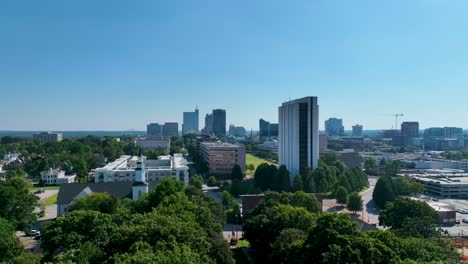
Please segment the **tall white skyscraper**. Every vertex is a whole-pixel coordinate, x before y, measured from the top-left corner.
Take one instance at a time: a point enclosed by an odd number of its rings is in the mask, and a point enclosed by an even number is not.
[[[303,168],[310,168],[314,169],[318,167],[319,151],[319,107],[317,101],[317,97],[306,97],[283,103],[279,108],[279,125],[278,152],[280,165],[285,165],[290,173],[291,184],[293,184],[294,179]]]

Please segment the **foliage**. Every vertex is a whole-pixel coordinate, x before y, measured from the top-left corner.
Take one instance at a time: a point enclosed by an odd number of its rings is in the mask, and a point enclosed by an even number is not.
[[[203,182],[203,178],[201,176],[197,175],[192,175],[189,180],[189,184],[199,189],[202,189]]]
[[[14,178],[10,180],[0,181],[0,217],[10,222],[13,226],[15,230],[21,230],[25,231],[30,228],[32,224],[36,222],[36,215],[32,212],[37,204],[37,197],[29,191],[30,185],[26,180],[19,178]]]
[[[396,197],[401,196],[415,196],[422,193],[424,190],[424,186],[420,183],[406,176],[394,178],[386,177],[380,177],[376,184],[373,195],[373,199],[378,207],[384,208],[387,202],[393,201]]]
[[[214,176],[210,176],[208,179],[207,184],[210,187],[215,187],[219,185],[218,182]]]
[[[18,239],[15,235],[15,230],[13,226],[6,220],[0,217],[0,261],[7,261],[12,259],[20,255],[23,251],[23,247]]]
[[[77,210],[87,210],[98,211],[104,213],[110,214],[115,212],[120,205],[121,201],[117,198],[107,193],[94,193],[75,199],[73,204],[68,207],[69,212]]]
[[[361,197],[358,192],[354,192],[349,195],[347,207],[348,210],[353,212],[362,211],[363,209],[363,201]]]
[[[320,212],[320,205],[314,195],[303,193],[305,192],[287,193],[268,192],[265,196],[254,210],[249,215],[245,216],[244,223],[244,230],[246,238],[250,241],[253,246],[268,250],[271,244],[275,242],[276,238],[284,228],[293,228],[305,231],[309,228],[314,221],[316,213]]]
[[[388,227],[392,229],[399,230],[407,234],[411,234],[413,236],[418,236],[429,237],[435,234],[434,224],[436,224],[439,218],[437,212],[425,202],[403,197],[399,197],[393,202],[388,203],[385,209],[381,211],[379,218],[379,224]]]
[[[348,202],[348,192],[346,188],[342,186],[339,186],[337,190],[335,195],[337,203],[342,204],[347,204]]]
[[[364,166],[366,174],[371,175],[375,175],[377,174],[376,167],[376,162],[374,158],[370,157],[364,161]]]
[[[244,177],[244,175],[241,168],[238,164],[235,164],[232,169],[231,176],[230,174],[230,179],[233,180],[238,179],[236,180],[242,181]]]
[[[373,200],[378,207],[383,208],[384,208],[387,202],[389,202],[393,201],[395,197],[394,196],[393,188],[392,179],[387,177],[380,177],[375,186],[375,188],[373,192]]]

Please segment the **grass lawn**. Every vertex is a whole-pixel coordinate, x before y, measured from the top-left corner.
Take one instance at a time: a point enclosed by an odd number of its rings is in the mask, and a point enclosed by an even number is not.
[[[246,165],[253,164],[255,167],[256,168],[261,164],[263,163],[272,164],[277,166],[278,165],[265,159],[260,158],[253,155],[249,153],[247,153],[246,156]],[[247,170],[247,174],[249,175],[253,175],[254,173],[254,171],[251,171]]]
[[[56,194],[48,198],[44,201],[43,200],[42,204],[47,207],[57,203],[57,200],[58,194]]]
[[[264,163],[278,165],[265,159],[260,158],[252,155],[252,154],[247,153],[246,156],[246,164],[252,164],[256,167],[257,167],[261,164]]]

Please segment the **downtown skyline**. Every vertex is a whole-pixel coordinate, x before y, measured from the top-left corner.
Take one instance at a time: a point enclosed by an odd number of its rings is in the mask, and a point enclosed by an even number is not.
[[[468,21],[463,12],[468,6],[465,1],[452,1],[449,5],[441,1],[398,1],[389,3],[329,1],[258,2],[242,1],[222,4],[218,1],[190,2],[182,4],[142,1],[137,4],[121,1],[66,3],[54,1],[31,2],[27,11],[20,2],[0,2],[0,32],[6,41],[0,42],[0,89],[2,96],[0,130],[143,130],[148,123],[170,121],[182,123],[182,113],[199,106],[201,119],[213,109],[226,109],[227,123],[257,130],[260,117],[273,123],[278,121],[278,106],[292,98],[317,95],[321,111],[319,126],[323,130],[325,120],[331,117],[342,118],[347,131],[355,124],[363,124],[365,129],[391,129],[395,118],[383,114],[402,113],[406,115],[398,121],[419,121],[421,128],[451,126],[468,128],[465,102],[468,97],[467,37],[465,31]]]

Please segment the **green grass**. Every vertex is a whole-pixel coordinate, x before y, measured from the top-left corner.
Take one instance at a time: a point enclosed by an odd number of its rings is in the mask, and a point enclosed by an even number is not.
[[[247,153],[246,156],[246,164],[252,164],[256,167],[257,167],[261,164],[264,163],[276,165],[278,164],[272,162],[265,159],[260,158],[253,155],[249,153]]]
[[[357,193],[361,193],[367,190],[369,187],[365,186]]]
[[[47,207],[57,203],[58,194],[56,194],[48,198],[42,202],[41,203],[45,206]]]
[[[249,153],[247,153],[246,156],[246,165],[253,164],[255,167],[256,168],[263,163],[272,164],[277,166],[277,164],[272,162],[265,159],[260,158],[253,155]],[[248,175],[252,175],[256,172],[254,171],[247,170],[246,174],[247,173]]]

